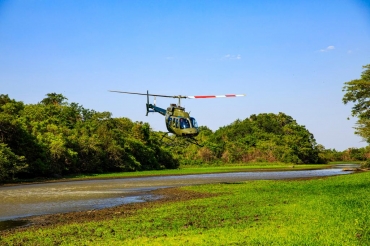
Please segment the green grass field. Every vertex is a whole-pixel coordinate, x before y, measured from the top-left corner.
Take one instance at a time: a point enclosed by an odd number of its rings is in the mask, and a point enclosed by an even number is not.
[[[95,222],[78,223],[34,229],[30,228],[26,231],[3,235],[0,241],[0,245],[370,245],[370,172],[364,172],[355,174],[308,180],[282,181],[253,181],[231,184],[217,184],[186,187],[179,189],[189,191],[215,194],[211,197],[194,199],[179,202],[175,201],[143,207],[126,216]]]

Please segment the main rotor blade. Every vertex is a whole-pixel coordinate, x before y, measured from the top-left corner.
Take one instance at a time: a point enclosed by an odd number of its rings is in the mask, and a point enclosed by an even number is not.
[[[160,95],[156,94],[152,94],[140,93],[130,92],[116,91],[108,90],[111,92],[123,93],[128,94],[143,95],[148,96],[146,95],[153,96],[163,97],[172,98],[188,98],[185,96],[180,96],[182,95],[176,96]]]
[[[171,98],[175,98],[194,99],[198,99],[217,98],[223,98],[236,97],[247,96],[244,94],[234,94],[216,95],[211,95],[193,96],[181,96],[183,95],[173,96],[163,95],[153,94],[141,93],[131,92],[117,91],[109,90],[110,92],[114,92],[128,94],[143,95],[147,96],[147,95],[151,96],[164,97]]]
[[[228,94],[224,95],[212,95],[196,96],[187,96],[187,98],[192,99],[199,99],[216,98],[223,98],[236,97],[247,96],[244,94]]]

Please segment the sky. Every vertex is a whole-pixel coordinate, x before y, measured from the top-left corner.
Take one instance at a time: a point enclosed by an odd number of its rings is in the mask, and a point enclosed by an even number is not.
[[[259,1],[235,0],[155,0],[122,1],[26,0],[0,0],[0,93],[27,104],[39,103],[47,93],[62,93],[70,102],[75,102],[89,109],[112,112],[113,117],[127,117],[134,121],[148,122],[154,130],[165,131],[164,117],[158,114],[145,115],[146,97],[107,92],[113,90],[170,95],[205,95],[246,94],[246,97],[211,99],[182,99],[182,104],[199,123],[215,131],[220,127],[228,125],[238,119],[243,120],[253,114],[282,112],[292,117],[311,132],[318,143],[329,149],[344,150],[351,147],[363,147],[367,145],[360,137],[354,134],[355,118],[351,118],[351,105],[342,104],[343,93],[342,89],[345,82],[360,78],[363,66],[370,63],[370,1],[360,0],[313,1],[263,0]],[[157,106],[165,108],[171,103],[177,103],[175,99],[157,98]]]

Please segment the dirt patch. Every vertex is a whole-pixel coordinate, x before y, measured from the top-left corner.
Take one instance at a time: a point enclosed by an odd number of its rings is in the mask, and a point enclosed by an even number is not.
[[[151,194],[160,196],[161,198],[157,200],[139,203],[126,204],[114,207],[97,210],[84,211],[37,216],[26,218],[26,220],[30,222],[25,226],[4,231],[0,231],[0,235],[12,234],[20,231],[31,230],[48,227],[54,227],[71,223],[81,223],[93,221],[98,221],[109,220],[115,218],[125,218],[134,215],[139,210],[146,208],[152,208],[160,206],[166,203],[184,201],[186,200],[212,197],[216,194],[203,193],[191,191],[183,190],[179,188],[167,188],[153,191],[152,190]]]

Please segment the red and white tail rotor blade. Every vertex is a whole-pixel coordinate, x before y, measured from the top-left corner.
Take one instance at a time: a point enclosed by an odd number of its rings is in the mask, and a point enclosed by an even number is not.
[[[240,97],[245,96],[245,94],[228,94],[224,95],[211,95],[195,96],[187,96],[187,98],[192,99],[200,99],[217,98],[223,98]]]

